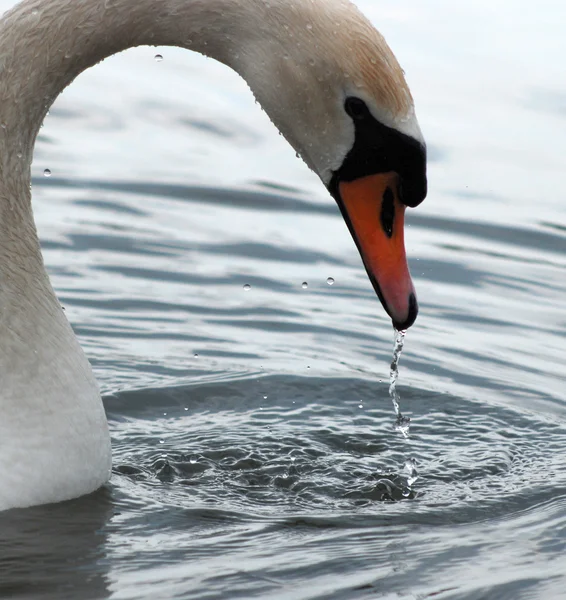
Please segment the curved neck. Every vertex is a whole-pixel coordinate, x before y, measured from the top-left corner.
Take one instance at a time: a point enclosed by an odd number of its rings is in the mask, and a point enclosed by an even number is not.
[[[31,207],[30,177],[34,143],[47,110],[58,95],[81,72],[112,54],[137,45],[177,45],[198,51],[230,65],[234,56],[233,40],[248,39],[248,24],[262,0],[111,0],[25,0],[4,15],[0,21],[0,377],[2,381],[1,398],[6,388],[6,373],[19,371],[13,361],[25,365],[42,357],[30,343],[21,342],[35,336],[37,347],[50,345],[49,337],[39,335],[46,323],[54,323],[70,340],[71,334],[45,271]],[[52,350],[45,347],[45,357]]]
[[[64,88],[68,85],[83,71],[115,53],[140,45],[168,45],[185,47],[207,55],[228,64],[233,53],[232,42],[234,29],[244,26],[254,12],[249,6],[256,4],[256,0],[241,3],[230,0],[75,0],[25,0],[3,16],[0,26],[0,134],[16,154],[31,155],[38,130],[49,107]],[[248,19],[243,19],[243,6],[247,6]]]
[[[233,40],[249,39],[253,34],[254,15],[260,18],[262,1],[252,0],[241,2],[227,0],[24,0],[3,16],[0,22],[0,284],[8,278],[15,245],[23,263],[18,274],[28,278],[42,278],[43,265],[31,209],[30,170],[36,137],[48,109],[57,97],[80,73],[111,55],[131,47],[142,45],[164,45],[185,47],[207,55],[231,66],[238,56],[233,47]],[[0,302],[6,290],[0,285]]]

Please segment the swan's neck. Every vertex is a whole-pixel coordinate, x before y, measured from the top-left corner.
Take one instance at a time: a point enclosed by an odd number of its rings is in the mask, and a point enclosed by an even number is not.
[[[22,298],[32,306],[29,317],[33,314],[43,321],[42,309],[58,315],[59,308],[45,273],[31,208],[30,169],[36,137],[48,109],[59,94],[80,73],[110,55],[128,48],[145,44],[182,46],[196,50],[229,64],[235,54],[232,45],[234,27],[245,27],[249,20],[242,19],[241,5],[250,8],[258,0],[248,0],[242,3],[230,0],[25,0],[4,15],[0,23],[0,315],[0,327],[15,329],[17,322],[7,316],[21,309]],[[0,356],[2,352],[2,341],[0,337]]]
[[[49,107],[61,91],[82,71],[110,55],[130,47],[145,44],[186,46],[229,63],[231,52],[230,23],[236,21],[238,1],[224,0],[26,0],[6,14],[0,22],[0,509],[60,500],[84,494],[99,487],[109,476],[110,446],[104,411],[92,372],[55,296],[44,268],[31,207],[30,168],[36,136]]]
[[[113,54],[138,45],[172,45],[192,49],[227,63],[234,52],[231,32],[249,22],[242,19],[242,6],[247,6],[247,14],[255,14],[250,8],[256,1],[238,2],[231,0],[77,0],[25,0],[4,16],[0,28],[0,74],[2,81],[0,92],[0,123],[5,139],[9,139],[14,150],[28,156],[32,150],[36,135],[48,108],[63,89],[81,72]]]
[[[59,94],[81,72],[113,54],[138,45],[175,45],[194,49],[229,64],[234,54],[231,32],[243,22],[241,4],[232,0],[73,0],[26,0],[4,15],[0,24],[0,285],[0,309],[11,293],[21,296],[24,287],[32,286],[43,298],[45,276],[31,209],[30,182],[30,168],[36,136],[48,109]],[[14,256],[19,257],[19,268],[14,271]],[[241,3],[249,8],[256,0]],[[26,295],[35,295],[26,290]]]
[[[26,0],[7,13],[0,22],[0,509],[56,501],[85,494],[99,487],[109,476],[111,455],[108,431],[100,396],[90,367],[60,307],[45,271],[31,207],[30,169],[36,137],[47,110],[59,94],[79,73],[115,53],[138,45],[176,45],[200,52],[231,66],[247,79],[253,90],[261,89],[269,67],[262,59],[258,68],[257,44],[267,40],[272,57],[282,54],[273,48],[274,35],[266,35],[265,24],[271,8],[262,0]],[[305,4],[302,0],[273,1],[287,13]]]

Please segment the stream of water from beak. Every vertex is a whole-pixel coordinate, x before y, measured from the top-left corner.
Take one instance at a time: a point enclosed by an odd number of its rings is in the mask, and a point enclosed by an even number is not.
[[[408,440],[410,436],[410,418],[402,414],[400,406],[400,396],[397,387],[397,383],[399,375],[399,364],[405,340],[406,331],[400,331],[394,330],[395,334],[393,354],[393,358],[390,367],[390,381],[389,392],[396,415],[395,426],[395,430],[400,432],[404,438]],[[415,457],[409,457],[405,462],[404,468],[407,475],[407,489],[403,492],[406,496],[410,495],[413,485],[418,478],[418,474]]]

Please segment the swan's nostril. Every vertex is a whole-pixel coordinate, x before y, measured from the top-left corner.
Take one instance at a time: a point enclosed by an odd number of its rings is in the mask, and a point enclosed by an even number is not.
[[[389,186],[384,190],[380,214],[380,221],[383,231],[388,238],[392,238],[395,216],[395,198],[393,192]]]

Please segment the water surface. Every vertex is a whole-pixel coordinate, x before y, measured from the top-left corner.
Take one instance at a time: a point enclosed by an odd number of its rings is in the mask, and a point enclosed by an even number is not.
[[[430,195],[424,204],[408,214],[407,248],[422,310],[407,338],[400,369],[401,411],[412,419],[409,440],[397,433],[388,390],[393,335],[338,211],[318,181],[295,156],[254,103],[244,83],[222,66],[182,50],[142,48],[114,57],[80,77],[54,105],[41,131],[33,167],[34,208],[52,281],[101,383],[113,437],[114,471],[110,485],[92,496],[68,503],[0,514],[0,596],[24,598],[263,598],[292,600],[385,598],[500,599],[562,598],[566,583],[566,402],[566,220],[563,206],[566,92],[562,69],[564,9],[556,3],[477,2],[463,7],[441,0],[426,3],[360,0],[360,5],[387,37],[406,70],[430,152]],[[409,495],[403,495],[404,462],[416,458],[420,476]]]

